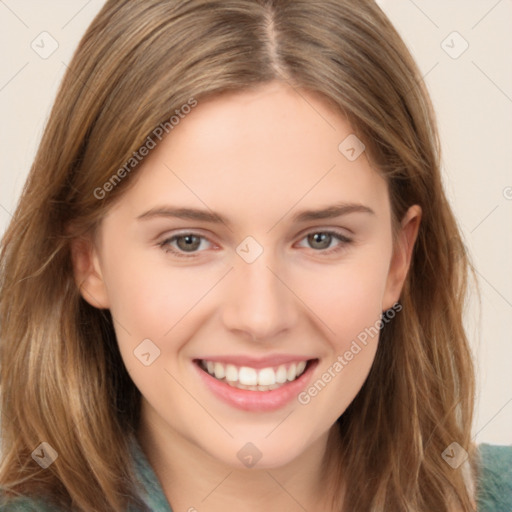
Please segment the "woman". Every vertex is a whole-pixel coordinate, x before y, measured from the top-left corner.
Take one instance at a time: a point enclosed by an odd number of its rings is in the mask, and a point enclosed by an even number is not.
[[[1,297],[1,365],[4,510],[221,510],[472,511],[485,493],[481,461],[471,433],[474,394],[473,365],[462,321],[468,265],[457,225],[440,182],[438,137],[430,100],[410,54],[382,11],[371,1],[148,1],[138,2],[108,1],[84,35],[62,84],[25,189],[3,243]]]

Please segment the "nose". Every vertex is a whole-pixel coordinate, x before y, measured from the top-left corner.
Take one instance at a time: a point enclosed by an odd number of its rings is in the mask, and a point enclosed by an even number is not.
[[[225,328],[238,334],[241,332],[251,340],[261,342],[272,341],[278,336],[292,329],[296,324],[299,317],[297,298],[293,291],[292,284],[287,282],[288,273],[283,270],[270,255],[270,251],[265,251],[254,262],[248,263],[242,259],[237,261],[228,284],[227,296],[223,306],[222,317]]]

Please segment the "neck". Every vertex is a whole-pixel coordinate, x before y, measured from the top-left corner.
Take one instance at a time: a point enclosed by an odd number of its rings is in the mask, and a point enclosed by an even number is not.
[[[281,467],[241,469],[226,465],[212,457],[202,449],[171,429],[162,430],[146,419],[141,424],[138,435],[139,441],[162,486],[163,491],[173,510],[216,512],[239,509],[245,512],[275,511],[302,512],[306,510],[332,511],[332,494],[325,491],[341,487],[333,485],[332,478],[339,478],[335,447],[337,431],[334,427],[315,441],[300,456]]]

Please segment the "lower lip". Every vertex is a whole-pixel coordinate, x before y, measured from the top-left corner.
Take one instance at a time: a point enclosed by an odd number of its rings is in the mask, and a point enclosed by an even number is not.
[[[266,391],[258,391],[246,390],[235,388],[224,382],[220,381],[213,377],[201,368],[197,362],[193,363],[199,373],[200,377],[213,394],[225,403],[242,410],[256,412],[266,412],[278,410],[295,398],[307,385],[311,378],[314,369],[318,363],[318,359],[309,362],[304,373],[300,377],[293,381],[289,382],[274,390]]]

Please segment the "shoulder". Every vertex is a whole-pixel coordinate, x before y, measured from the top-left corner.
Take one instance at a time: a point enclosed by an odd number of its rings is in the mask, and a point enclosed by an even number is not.
[[[477,463],[478,467],[477,488],[478,512],[489,512],[512,511],[512,445],[494,445],[483,443],[478,445],[479,459]]]
[[[15,498],[6,501],[3,495],[0,499],[0,512],[58,512],[55,507],[47,505],[40,500],[31,499],[27,497],[23,497]]]
[[[142,491],[141,496],[148,506],[149,510],[161,512],[173,512],[165,496],[160,482],[141,447],[137,439],[133,437],[131,447],[134,465],[138,480],[142,486]]]
[[[135,475],[140,486],[136,491],[145,506],[141,509],[137,506],[134,508],[131,506],[127,512],[141,512],[139,510],[159,512],[173,512],[163,492],[160,482],[141,447],[137,440],[134,436],[130,441],[131,452],[134,465]],[[67,512],[62,508],[56,507],[52,504],[47,503],[43,498],[33,498],[26,496],[21,496],[7,499],[0,488],[0,512]]]

